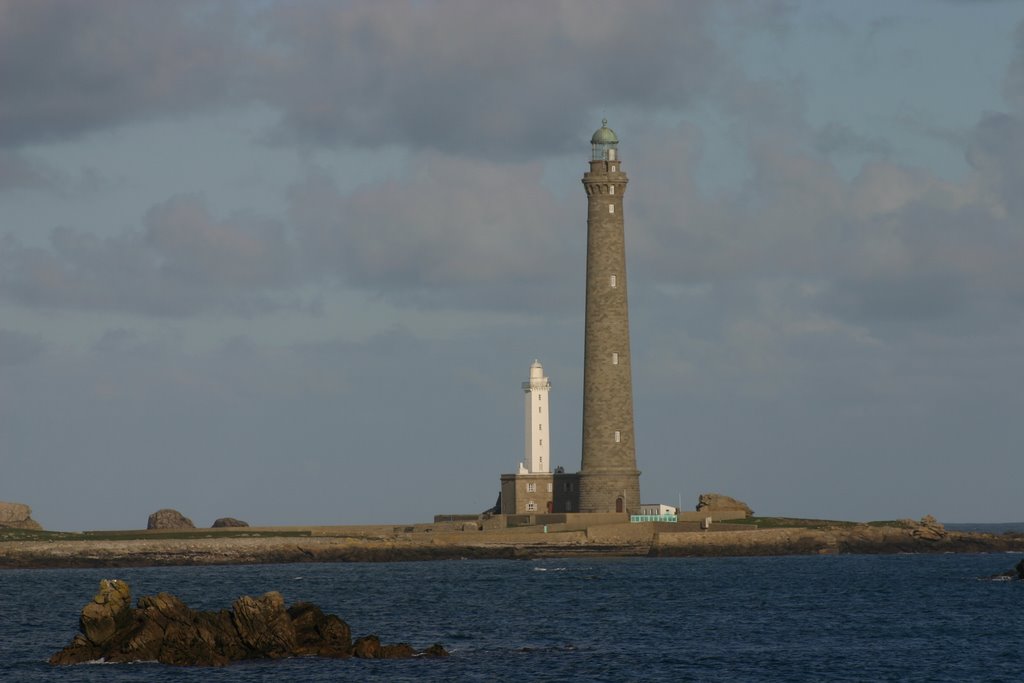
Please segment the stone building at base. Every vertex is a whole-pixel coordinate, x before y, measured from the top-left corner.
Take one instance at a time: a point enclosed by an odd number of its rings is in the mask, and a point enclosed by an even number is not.
[[[554,472],[545,473],[509,474],[501,474],[500,514],[511,515],[550,513],[570,513],[579,511],[579,473],[566,473],[559,468]]]

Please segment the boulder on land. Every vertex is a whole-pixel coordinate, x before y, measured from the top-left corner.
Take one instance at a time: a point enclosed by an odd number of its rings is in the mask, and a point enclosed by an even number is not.
[[[248,527],[250,526],[247,522],[231,517],[226,517],[222,518],[218,518],[212,525],[212,528]]]
[[[699,512],[712,512],[722,510],[742,510],[746,517],[750,517],[754,514],[752,509],[745,503],[729,496],[716,493],[700,493],[698,504],[695,509]]]
[[[31,518],[31,508],[27,505],[22,503],[8,502],[0,502],[0,527],[33,530],[41,530],[42,528],[40,524]]]
[[[909,529],[912,536],[924,540],[940,540],[946,536],[947,532],[943,524],[939,523],[934,516],[929,514],[922,517],[920,521],[915,521],[911,519],[903,519],[899,520],[899,524]]]
[[[191,519],[186,517],[176,510],[172,509],[162,509],[151,514],[148,519],[147,529],[194,529],[195,526]]]
[[[102,580],[98,594],[82,611],[79,622],[81,632],[61,651],[51,657],[50,664],[62,665],[101,660],[112,663],[155,661],[170,665],[219,666],[246,659],[278,659],[297,656],[317,656],[343,659],[350,657],[372,658],[445,657],[448,653],[438,643],[419,653],[407,644],[383,645],[376,636],[361,637],[353,643],[349,626],[337,616],[325,614],[315,604],[300,602],[286,609],[281,593],[269,592],[260,597],[242,596],[234,602],[231,610],[208,612],[192,610],[175,596],[166,593],[141,597],[134,609],[130,607],[131,595],[128,583],[120,580]]]

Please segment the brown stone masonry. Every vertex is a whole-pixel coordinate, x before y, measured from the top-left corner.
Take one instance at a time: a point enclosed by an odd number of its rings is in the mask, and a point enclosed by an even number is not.
[[[588,196],[588,229],[584,366],[584,390],[580,506],[582,512],[626,512],[640,505],[639,482],[635,452],[624,228],[622,201],[628,180],[617,159],[599,159],[590,162],[590,171],[585,174],[582,181]]]

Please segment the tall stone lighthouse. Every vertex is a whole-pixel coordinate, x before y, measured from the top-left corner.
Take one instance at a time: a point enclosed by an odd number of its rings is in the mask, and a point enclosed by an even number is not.
[[[579,477],[579,512],[629,512],[641,506],[635,451],[623,207],[623,196],[629,179],[621,168],[618,152],[618,138],[605,119],[591,138],[592,154],[589,171],[581,178],[588,197],[586,295],[582,446],[582,459]]]

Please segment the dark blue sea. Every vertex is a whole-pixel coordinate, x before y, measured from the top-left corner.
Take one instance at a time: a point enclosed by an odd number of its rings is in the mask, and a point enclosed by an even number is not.
[[[462,561],[368,564],[323,564],[87,570],[0,571],[0,681],[14,681],[626,681],[1024,681],[1024,583],[978,580],[1013,567],[1020,555],[901,555],[712,559],[588,559],[525,561]],[[418,648],[440,641],[453,653],[447,660],[380,661],[303,659],[236,664],[222,669],[184,669],[148,663],[126,665],[92,664],[55,668],[45,662],[75,635],[79,610],[94,594],[101,578],[128,579],[136,596],[168,590],[200,610],[226,608],[239,595],[279,590],[288,603],[309,600],[350,622],[355,636],[376,633],[386,642],[408,641]]]

